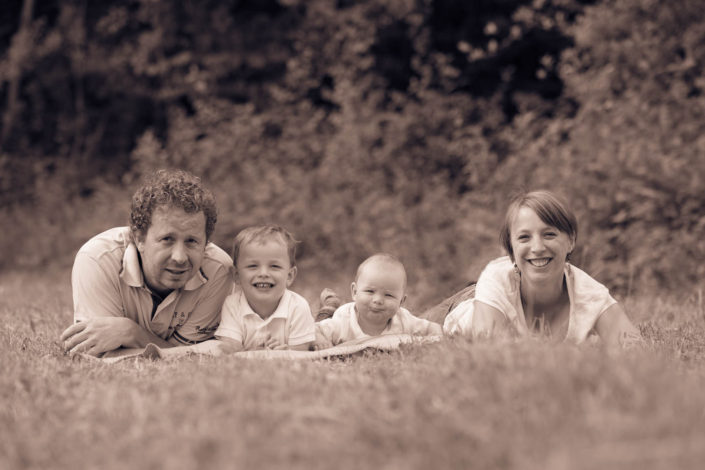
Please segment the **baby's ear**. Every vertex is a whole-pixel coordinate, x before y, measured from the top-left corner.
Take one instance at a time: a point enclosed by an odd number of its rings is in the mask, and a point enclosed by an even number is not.
[[[356,294],[357,288],[357,287],[355,282],[352,282],[351,285],[351,295],[353,298],[353,300]]]

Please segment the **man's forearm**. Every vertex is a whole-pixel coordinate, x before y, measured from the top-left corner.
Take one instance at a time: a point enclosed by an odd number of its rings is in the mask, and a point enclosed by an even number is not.
[[[175,346],[162,338],[148,331],[136,323],[130,320],[132,324],[123,343],[123,347],[134,348],[142,348],[152,343],[162,348],[169,348]]]

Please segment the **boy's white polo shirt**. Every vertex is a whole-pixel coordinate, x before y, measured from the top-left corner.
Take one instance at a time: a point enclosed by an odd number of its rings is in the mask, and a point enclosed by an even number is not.
[[[370,336],[362,331],[358,321],[354,301],[341,306],[336,310],[331,318],[316,323],[316,328],[318,332],[331,342],[334,346],[349,341]],[[397,334],[406,334],[427,336],[440,333],[440,327],[435,323],[416,317],[405,308],[401,307],[397,313],[392,317],[388,324],[380,335]]]
[[[210,242],[206,247],[200,271],[187,282],[183,288],[174,290],[159,303],[153,314],[155,298],[145,283],[137,248],[131,240],[129,227],[119,227],[104,232],[92,238],[81,248],[76,256],[72,272],[72,285],[75,322],[101,316],[128,317],[148,331],[174,344],[191,344],[212,338],[220,320],[220,311],[223,301],[232,290],[231,259],[223,250]]]
[[[308,302],[301,295],[286,289],[275,311],[264,320],[251,308],[242,290],[238,290],[227,297],[223,305],[220,325],[215,333],[215,337],[226,337],[242,343],[244,350],[264,349],[266,341],[271,337],[277,340],[280,345],[298,346],[315,340],[315,331],[313,319]]]

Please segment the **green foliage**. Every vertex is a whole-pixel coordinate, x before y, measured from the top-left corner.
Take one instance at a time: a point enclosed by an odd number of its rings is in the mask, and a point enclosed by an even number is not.
[[[133,1],[36,3],[28,21],[21,10],[34,2],[10,2],[0,34],[0,96],[8,105],[3,114],[0,160],[0,211],[12,224],[0,237],[3,254],[0,265],[32,267],[56,258],[56,243],[61,243],[63,263],[93,232],[124,223],[128,196],[143,175],[163,166],[183,167],[200,175],[219,197],[220,217],[215,240],[227,249],[238,230],[253,223],[276,222],[287,226],[302,240],[301,269],[316,273],[310,280],[345,284],[362,258],[377,250],[393,251],[404,259],[411,277],[412,302],[427,305],[476,278],[485,262],[498,254],[497,228],[509,195],[519,189],[545,187],[563,193],[578,212],[580,229],[577,263],[622,294],[653,287],[688,288],[705,276],[705,214],[700,194],[705,172],[703,115],[705,15],[696,0],[661,3],[647,0],[601,1],[566,0],[470,2],[455,0],[328,1],[317,0],[169,2]]]
[[[705,83],[701,79],[705,61],[702,51],[693,45],[705,40],[705,15],[696,2],[684,1],[666,4],[634,1],[630,2],[609,2],[589,9],[572,29],[577,45],[564,54],[561,69],[569,98],[580,104],[580,110],[570,119],[549,121],[542,125],[535,122],[536,115],[530,112],[515,121],[513,135],[517,141],[517,148],[525,148],[521,156],[508,158],[499,185],[512,185],[524,181],[561,189],[573,201],[583,227],[581,237],[583,246],[580,261],[613,285],[628,291],[635,285],[673,288],[687,286],[703,278],[705,269],[699,261],[705,256],[705,209],[700,194],[705,175],[702,116],[705,103],[701,88]]]

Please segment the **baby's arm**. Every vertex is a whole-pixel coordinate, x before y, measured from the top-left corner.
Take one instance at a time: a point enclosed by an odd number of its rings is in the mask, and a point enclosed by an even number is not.
[[[316,338],[314,342],[314,349],[319,350],[326,349],[334,346],[332,337],[331,333],[332,333],[330,326],[333,325],[329,322],[333,322],[333,319],[327,319],[320,322],[315,323],[315,328]]]
[[[405,309],[401,309],[397,314],[403,319],[403,333],[405,333],[420,336],[426,336],[441,335],[443,334],[441,325],[437,323],[424,319],[415,316]]]
[[[430,336],[435,335],[441,335],[443,334],[442,327],[440,324],[433,322],[428,321],[430,322],[427,328],[426,335]]]

